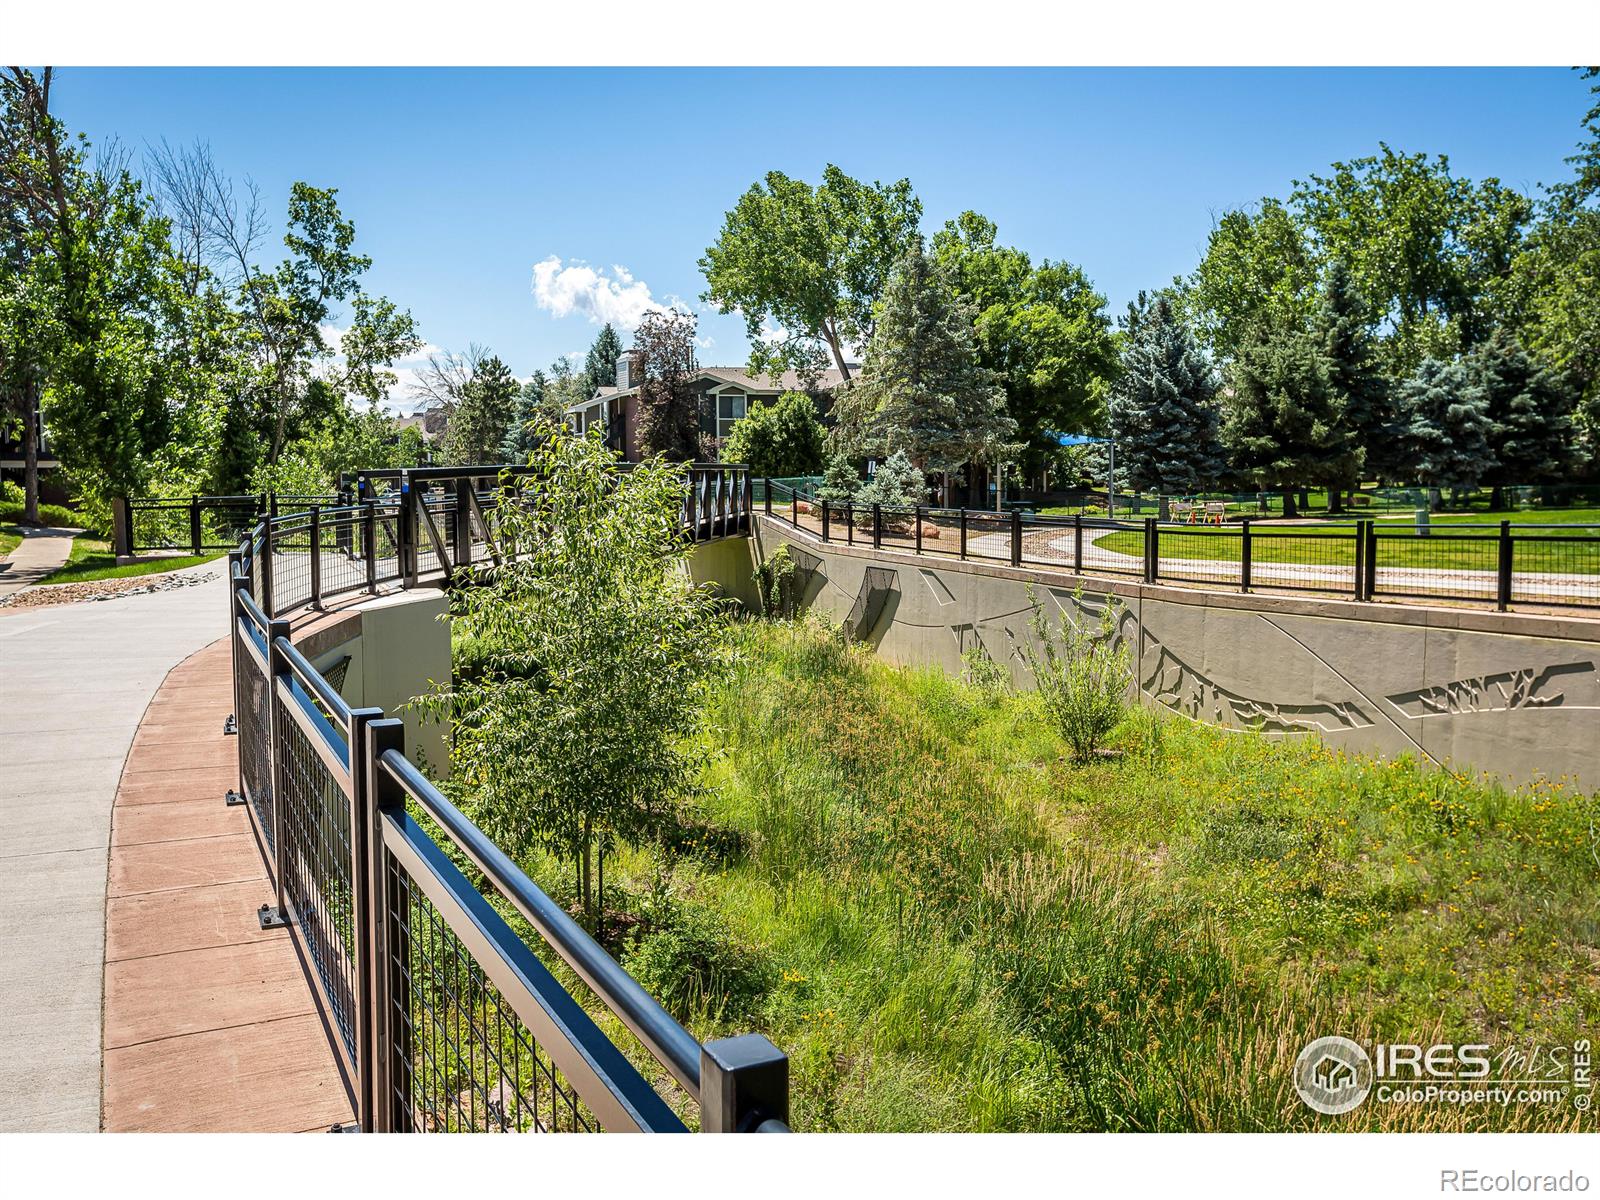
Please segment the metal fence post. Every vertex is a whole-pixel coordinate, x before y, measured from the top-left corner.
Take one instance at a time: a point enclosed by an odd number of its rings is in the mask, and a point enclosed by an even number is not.
[[[356,971],[355,1024],[357,1072],[356,1120],[360,1129],[373,1131],[379,1094],[374,1087],[374,1067],[378,1061],[376,1028],[379,1011],[376,1002],[376,978],[379,961],[373,953],[377,938],[379,908],[376,891],[384,884],[375,848],[381,848],[381,831],[371,810],[372,772],[367,726],[385,718],[382,708],[352,709],[346,731],[351,775],[350,810],[350,832],[351,927]]]
[[[915,545],[915,553],[919,555],[923,552],[922,509],[921,505],[915,505],[913,510]]]
[[[407,973],[409,947],[400,944],[401,923],[391,909],[382,821],[384,812],[404,809],[404,795],[379,762],[389,749],[404,753],[404,724],[398,719],[375,718],[364,722],[365,739],[358,753],[365,761],[361,806],[364,859],[360,865],[366,878],[369,918],[360,928],[359,952],[367,965],[368,991],[364,998],[368,1011],[369,1069],[362,1071],[364,1094],[371,1098],[367,1120],[362,1127],[369,1132],[392,1132],[409,1127],[409,1099],[397,1094],[407,1080],[400,1064],[410,1064],[408,1021],[394,1019],[397,1008],[410,1013]],[[352,742],[352,759],[358,751]]]
[[[1512,598],[1514,544],[1509,520],[1502,520],[1500,524],[1497,552],[1497,609],[1502,612],[1507,610]]]
[[[1249,517],[1241,517],[1241,560],[1240,591],[1247,593],[1251,590],[1252,556],[1252,548],[1251,521]]]
[[[738,525],[742,532],[749,533],[752,526],[752,517],[754,509],[753,500],[753,475],[746,469],[737,473],[740,483],[740,489],[742,500],[742,511],[739,516]]]
[[[271,619],[275,614],[275,605],[273,596],[272,543],[274,529],[273,518],[269,516],[262,523],[263,534],[260,554],[253,568],[261,572],[260,585],[261,608],[266,616]]]
[[[1022,518],[1020,509],[1012,509],[1010,549],[1011,566],[1020,567],[1022,559]]]
[[[236,731],[239,727],[239,717],[243,710],[240,694],[239,648],[238,641],[239,610],[238,593],[240,579],[242,556],[240,551],[236,549],[228,551],[227,562],[228,596],[228,638],[230,647],[232,704]],[[237,774],[237,788],[235,794],[240,796],[244,795],[243,770],[243,738],[239,737],[236,744]]]
[[[959,511],[959,556],[961,560],[966,560],[968,553],[968,525],[966,508],[962,507]]]
[[[285,785],[287,769],[280,737],[286,718],[281,711],[282,703],[278,695],[278,681],[289,676],[290,670],[278,645],[279,639],[289,639],[291,622],[275,618],[268,622],[267,639],[268,742],[272,785],[271,807],[272,815],[272,844],[275,905],[261,905],[258,911],[259,925],[264,929],[286,925],[288,921],[285,887],[285,866],[287,862],[287,830],[285,818]]]
[[[454,563],[447,565],[458,569],[470,568],[472,561],[471,505],[474,488],[472,480],[467,477],[455,480],[455,511],[453,515]]]
[[[115,552],[118,558],[131,557],[134,552],[134,535],[132,519],[131,504],[127,496],[115,496],[112,500],[113,539]]]
[[[772,482],[770,477],[764,477],[764,510],[766,515],[770,516],[772,513]]]
[[[828,500],[824,499],[820,501],[821,507],[821,535],[824,542],[830,541],[830,505]]]
[[[311,553],[310,569],[311,607],[321,608],[321,588],[322,580],[321,557],[321,531],[320,506],[313,505],[310,509],[309,526]]]
[[[1368,575],[1366,561],[1369,548],[1365,536],[1364,523],[1358,519],[1355,532],[1355,567],[1354,596],[1357,601],[1365,601],[1371,598],[1367,594],[1367,579]]]
[[[202,548],[202,537],[200,499],[192,496],[190,504],[189,521],[192,552],[194,556],[199,556]]]
[[[376,503],[371,498],[363,501],[363,518],[364,560],[367,590],[374,595],[377,591],[376,572]]]
[[[1082,513],[1074,515],[1074,573],[1081,575],[1083,571],[1083,536]]]
[[[710,1041],[701,1048],[701,1131],[711,1133],[756,1132],[768,1121],[787,1127],[789,1116],[789,1074],[787,1057],[762,1034],[750,1034]]]
[[[1364,567],[1366,579],[1364,589],[1365,600],[1370,601],[1374,598],[1376,585],[1376,572],[1378,541],[1375,522],[1369,519],[1366,524],[1365,536],[1366,546]]]
[[[872,507],[873,533],[873,546],[875,550],[881,549],[882,541],[882,527],[881,506],[875,502]]]
[[[1147,516],[1144,520],[1145,534],[1145,583],[1154,583],[1158,577],[1159,565],[1158,530],[1156,518]]]
[[[853,501],[847,501],[846,508],[847,532],[847,544],[854,546],[854,534],[855,530]]]

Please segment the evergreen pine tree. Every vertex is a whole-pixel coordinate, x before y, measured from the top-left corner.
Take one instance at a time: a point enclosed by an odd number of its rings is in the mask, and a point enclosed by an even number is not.
[[[1152,300],[1141,293],[1122,323],[1127,337],[1122,357],[1122,370],[1107,398],[1107,417],[1120,471],[1136,487],[1169,494],[1199,491],[1215,482],[1226,470],[1226,458],[1218,436],[1217,379],[1197,340],[1180,321],[1168,297],[1160,294]]]
[[[507,463],[525,465],[535,447],[536,437],[535,431],[541,422],[549,419],[547,391],[547,379],[544,372],[536,370],[531,379],[522,385],[514,405],[511,422],[501,448],[501,457]]]
[[[862,485],[858,472],[850,459],[842,454],[835,454],[828,460],[822,481],[815,493],[817,501],[826,501],[831,505],[842,505],[853,500]]]
[[[898,450],[879,465],[871,478],[854,498],[858,506],[880,505],[885,508],[907,508],[924,503],[927,492],[924,475],[910,460],[904,451]]]
[[[451,418],[444,437],[445,461],[454,464],[487,464],[497,459],[511,425],[520,389],[508,366],[496,356],[489,356],[479,363],[471,379],[462,389],[461,398]]]
[[[1485,391],[1466,364],[1429,359],[1424,360],[1414,375],[1400,386],[1396,399],[1400,435],[1398,445],[1400,466],[1417,482],[1431,488],[1476,486],[1496,466],[1490,440],[1494,428]]]
[[[1334,391],[1328,359],[1317,336],[1305,328],[1260,325],[1241,346],[1231,374],[1234,393],[1224,403],[1223,438],[1235,457],[1235,465],[1250,474],[1260,487],[1285,490],[1285,516],[1295,514],[1293,490],[1317,483],[1335,489],[1356,484],[1361,463],[1360,449],[1345,421],[1345,403]]]
[[[919,240],[901,257],[884,290],[861,376],[838,396],[834,410],[839,445],[854,452],[886,457],[899,449],[924,470],[952,470],[968,462],[1000,462],[1010,451],[1017,424],[1005,413],[1004,393],[994,372],[979,366],[971,307],[959,299],[936,263],[925,254]]]
[[[1395,415],[1389,379],[1382,370],[1364,304],[1343,261],[1334,260],[1317,320],[1328,370],[1328,380],[1335,399],[1344,405],[1344,424],[1356,446],[1363,452],[1362,470],[1371,478],[1396,479]]]
[[[1562,477],[1572,466],[1575,437],[1573,410],[1577,399],[1564,378],[1529,356],[1509,331],[1500,328],[1463,361],[1471,380],[1483,391],[1491,427],[1487,436],[1496,464],[1483,477],[1496,488],[1491,507],[1499,507],[1501,486],[1546,481]]]
[[[586,357],[585,373],[588,378],[589,387],[614,386],[616,382],[616,365],[623,352],[622,341],[611,324],[607,322],[597,336]]]

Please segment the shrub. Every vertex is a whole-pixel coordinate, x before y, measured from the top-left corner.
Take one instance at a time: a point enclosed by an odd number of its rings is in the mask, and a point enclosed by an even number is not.
[[[816,473],[823,463],[825,431],[818,417],[814,400],[804,392],[790,391],[783,394],[774,403],[754,406],[744,418],[735,423],[720,449],[721,461],[747,464],[755,476],[776,477],[806,476]]]
[[[792,615],[797,598],[794,590],[797,568],[788,545],[784,544],[761,562],[753,573],[762,605],[763,615],[770,617],[786,617]]]
[[[1030,623],[1038,646],[1025,646],[1023,652],[1034,678],[1044,710],[1079,762],[1091,757],[1123,717],[1131,674],[1128,653],[1116,640],[1117,603],[1109,598],[1096,632],[1063,619],[1054,630],[1034,587],[1029,584],[1028,595],[1032,611]],[[1075,607],[1081,612],[1082,587],[1073,592]]]
[[[851,502],[862,488],[862,483],[852,462],[844,455],[836,455],[828,460],[822,483],[816,490],[815,496],[818,501],[825,501],[832,505],[841,506]]]
[[[755,1012],[773,985],[775,975],[766,954],[737,940],[726,923],[715,911],[664,899],[647,907],[644,914],[647,930],[624,955],[622,966],[652,995],[682,1021],[701,1013],[726,1021],[745,1019]]]
[[[986,700],[993,703],[1004,697],[1010,690],[1010,674],[1006,667],[995,661],[981,642],[976,643],[962,654],[963,673],[968,684],[983,694]]]

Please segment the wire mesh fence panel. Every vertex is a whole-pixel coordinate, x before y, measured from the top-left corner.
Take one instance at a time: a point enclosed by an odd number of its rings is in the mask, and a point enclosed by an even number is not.
[[[1558,527],[1553,529],[1519,530],[1511,535],[1512,572],[1510,601],[1561,606],[1600,606],[1600,527]]]
[[[1498,585],[1499,543],[1498,531],[1486,528],[1472,533],[1446,533],[1435,529],[1424,536],[1414,532],[1390,534],[1380,530],[1375,533],[1374,595],[1473,600],[1492,604],[1496,601]]]
[[[270,564],[272,571],[272,596],[275,613],[281,613],[308,603],[312,599],[311,578],[312,541],[309,517],[281,518],[272,524]]]
[[[966,513],[966,556],[970,559],[983,559],[1006,562],[1011,562],[1011,537],[1012,521],[1009,515],[978,510]]]
[[[400,545],[399,528],[400,515],[397,509],[391,507],[377,511],[373,520],[373,534],[374,576],[377,583],[391,582],[402,577],[404,569]]]
[[[1140,523],[1102,518],[1085,518],[1081,521],[1083,545],[1083,571],[1087,574],[1105,574],[1142,578],[1144,574],[1144,526]],[[1052,533],[1050,544],[1052,552],[1060,554],[1073,545],[1068,539],[1077,539],[1076,529]]]
[[[321,596],[329,596],[360,589],[366,586],[366,565],[361,546],[362,517],[359,511],[344,509],[321,514],[318,552]]]
[[[241,676],[240,711],[236,714],[240,768],[246,794],[269,849],[275,848],[276,831],[274,827],[272,806],[273,784],[270,752],[272,729],[269,680],[254,658],[243,646],[235,660]],[[264,636],[256,643],[265,655]]]
[[[352,1066],[358,1061],[354,1011],[356,993],[351,880],[350,801],[339,779],[330,770],[301,727],[302,716],[285,705],[279,707],[276,745],[282,761],[280,811],[284,824],[284,891],[326,1001],[329,1014]],[[336,727],[329,725],[332,736],[338,737]]]
[[[1355,595],[1358,525],[1328,526],[1315,531],[1284,526],[1267,529],[1252,527],[1250,532],[1251,552],[1250,584],[1253,590],[1292,590]]]
[[[1221,587],[1236,588],[1242,586],[1242,532],[1237,528],[1212,529],[1184,526],[1158,526],[1155,553],[1155,573],[1157,581],[1173,581],[1197,583]]]
[[[178,549],[192,547],[191,506],[189,501],[168,501],[134,501],[129,504],[131,547],[134,551],[156,549]]]
[[[916,552],[918,520],[912,508],[880,508],[878,512],[878,538],[882,548],[906,552]],[[868,525],[870,530],[874,518],[869,509],[867,516]]]
[[[395,1051],[392,1087],[398,1127],[404,1132],[588,1132],[598,1129],[594,1117],[478,963],[394,854],[383,852],[389,931],[390,1025]]]

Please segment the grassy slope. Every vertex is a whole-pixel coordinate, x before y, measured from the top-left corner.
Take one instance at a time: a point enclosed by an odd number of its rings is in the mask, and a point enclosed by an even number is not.
[[[83,582],[106,579],[135,577],[172,571],[200,564],[222,556],[222,552],[193,556],[157,558],[121,566],[116,565],[116,557],[107,543],[91,536],[75,537],[67,563],[42,580],[43,584]]]
[[[1218,1129],[1562,1126],[1571,1111],[1490,1112],[1366,1105],[1347,1118],[1317,1118],[1292,1096],[1287,1075],[1302,1044],[1327,1032],[1419,1042],[1436,1038],[1549,1044],[1576,1036],[1600,1002],[1593,918],[1595,798],[1556,783],[1512,794],[1402,762],[1353,760],[1310,741],[1278,742],[1135,714],[1120,733],[1123,757],[1073,767],[1026,699],[990,700],[937,674],[896,671],[863,659],[812,630],[755,624],[740,631],[742,666],[714,703],[704,816],[743,835],[747,850],[728,861],[681,859],[670,867],[639,851],[610,868],[624,893],[668,886],[691,906],[726,918],[735,943],[754,949],[771,967],[764,999],[713,1020],[703,1002],[686,1015],[700,1036],[759,1027],[792,1054],[796,1125],[811,1129]]]

